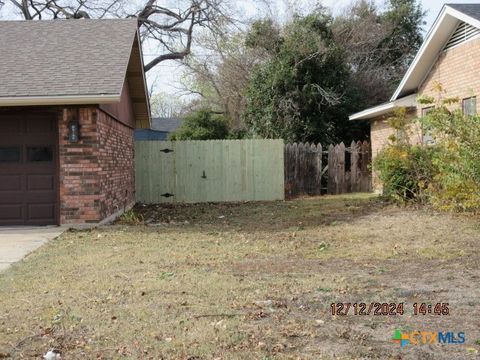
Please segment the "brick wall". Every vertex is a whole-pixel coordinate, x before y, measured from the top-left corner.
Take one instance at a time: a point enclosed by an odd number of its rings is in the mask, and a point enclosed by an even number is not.
[[[80,109],[72,108],[61,110],[59,122],[59,152],[60,204],[60,224],[78,223],[99,222],[99,215],[97,210],[99,206],[99,179],[97,175],[99,171],[97,156],[96,108],[84,108]],[[78,116],[80,122],[81,138],[78,143],[70,143],[68,140],[68,122]]]
[[[379,152],[388,142],[389,137],[395,133],[394,129],[389,125],[387,119],[383,118],[379,118],[371,120],[371,140],[372,152],[372,156],[374,159]]]
[[[394,114],[389,114],[372,120],[371,121],[371,135],[372,159],[374,160],[383,147],[389,143],[389,137],[395,134],[395,130],[389,125],[388,120]],[[409,131],[409,139],[410,143],[415,144],[422,141],[422,134],[421,129],[414,124]],[[375,172],[374,171],[372,181],[374,192],[381,192],[382,186]],[[416,115],[416,111],[414,107],[408,114],[409,117],[413,119]]]
[[[450,97],[459,97],[460,100],[473,96],[480,97],[480,73],[478,70],[480,67],[480,39],[474,39],[449,50],[442,52],[426,79],[419,88],[418,94],[422,94],[437,97],[438,93],[433,89],[436,82],[440,83],[446,92],[443,96]],[[477,98],[477,112],[480,112],[480,98]],[[421,106],[418,107],[418,115],[421,116]],[[461,100],[460,103],[452,106],[452,108],[461,106]]]
[[[133,129],[118,122],[96,107],[87,107],[83,108],[70,108],[61,110],[59,116],[60,216],[60,224],[96,223],[120,210],[134,201]],[[68,139],[68,124],[72,118],[78,118],[80,123],[80,142],[71,144]]]
[[[389,137],[395,134],[395,130],[389,125],[388,120],[394,114],[388,114],[388,115],[377,118],[371,120],[371,135],[372,153],[372,157],[375,158],[378,153],[385,145],[389,143]],[[422,142],[422,133],[421,129],[417,124],[413,124],[410,128],[408,132],[408,139],[411,144],[416,144]],[[413,120],[416,116],[416,112],[414,108],[407,113],[407,116]]]
[[[475,39],[443,52],[442,52],[426,78],[419,88],[418,93],[436,98],[438,97],[438,93],[435,89],[435,84],[440,83],[446,92],[441,96],[448,97],[458,97],[460,102],[451,106],[452,109],[457,108],[462,106],[461,100],[473,96],[477,96],[477,112],[480,112],[480,73],[476,69],[480,68],[480,39]],[[388,142],[388,138],[394,133],[394,129],[389,126],[387,120],[390,114],[381,118],[371,119],[371,133],[372,157],[375,158],[378,153]],[[410,135],[410,143],[417,143],[422,141],[422,130],[417,126],[412,128]],[[373,177],[373,185],[376,192],[381,191],[381,184],[374,172]],[[422,107],[420,104],[416,110],[409,114],[411,116],[422,116]]]
[[[97,130],[99,138],[99,164],[101,169],[99,174],[100,180],[100,215],[104,218],[124,208],[134,202],[134,191],[135,187],[134,178],[134,144],[133,129],[130,128],[115,120],[106,113],[99,109]]]

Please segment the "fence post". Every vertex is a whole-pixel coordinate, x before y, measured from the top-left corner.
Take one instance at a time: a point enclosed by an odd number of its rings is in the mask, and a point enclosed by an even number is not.
[[[290,153],[289,158],[291,163],[290,166],[291,195],[295,197],[298,193],[297,177],[298,163],[297,165],[298,157],[298,148],[296,143],[293,143],[290,149]]]
[[[290,171],[290,179],[291,181],[289,187],[290,185],[290,192],[291,196],[295,196],[297,194],[296,189],[296,184],[295,180],[297,175],[297,145],[298,144],[294,143],[290,145],[288,158],[290,163],[289,165]]]
[[[305,159],[304,157],[305,162],[304,167],[305,165],[305,192],[310,196],[315,195],[316,191],[316,160],[315,162],[316,154],[316,146],[313,142],[312,144],[307,143],[305,150]]]
[[[338,178],[337,185],[338,187],[337,194],[342,194],[347,192],[346,188],[345,173],[345,146],[343,142],[341,142],[339,146],[338,144],[337,151],[337,180]]]
[[[329,145],[328,150],[328,177],[327,190],[328,194],[332,195],[335,194],[336,188],[336,181],[335,177],[336,169],[336,163],[335,148],[333,145]]]
[[[368,191],[368,144],[365,142],[360,142],[361,161],[360,168],[361,173],[360,192],[364,192]]]
[[[372,191],[372,171],[367,167],[371,164],[372,158],[371,145],[368,141],[364,141],[364,147],[366,154],[366,163],[365,167],[366,171],[366,187],[365,192],[369,192]]]
[[[322,185],[322,174],[323,170],[322,163],[322,157],[323,153],[322,148],[322,146],[319,142],[316,147],[316,156],[315,160],[316,166],[315,183],[316,188],[315,195],[321,195]]]
[[[290,158],[289,160],[290,153],[290,149],[291,145],[289,144],[285,144],[284,149],[284,169],[285,189],[285,197],[290,199],[291,195],[290,171],[289,167],[291,166]]]
[[[352,141],[351,145],[350,146],[350,157],[351,161],[350,162],[351,166],[350,177],[350,191],[353,192],[358,192],[358,173],[357,169],[358,163],[358,151],[357,146],[355,141]]]
[[[306,152],[309,146],[309,144],[300,143],[298,148],[299,154],[299,160],[298,164],[299,168],[299,172],[300,178],[298,179],[299,181],[299,191],[301,195],[307,194],[306,193],[306,168]]]
[[[311,171],[310,154],[310,145],[308,142],[304,144],[303,161],[302,167],[303,171],[303,194],[306,195],[310,195],[310,186],[311,180],[309,176]]]

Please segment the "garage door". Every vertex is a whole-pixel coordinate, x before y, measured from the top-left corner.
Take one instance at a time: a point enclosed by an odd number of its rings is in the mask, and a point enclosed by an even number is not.
[[[57,129],[55,117],[50,114],[6,115],[0,113],[0,225],[42,225],[57,224],[58,201],[57,180]]]

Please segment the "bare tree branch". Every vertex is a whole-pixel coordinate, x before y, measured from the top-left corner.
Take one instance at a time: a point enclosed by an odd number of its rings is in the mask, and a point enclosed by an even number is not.
[[[230,21],[225,4],[226,0],[179,0],[177,4],[178,9],[161,6],[159,0],[146,0],[140,9],[136,11],[132,9],[132,3],[126,0],[0,0],[0,9],[2,4],[8,1],[18,10],[21,17],[26,20],[59,19],[57,18],[71,19],[117,17],[132,17],[138,19],[142,42],[147,42],[149,48],[154,48],[157,55],[145,65],[145,71],[149,71],[160,63],[167,60],[181,60],[191,54],[195,29],[204,29],[210,31],[219,31],[221,23]]]
[[[172,52],[171,53],[158,56],[145,65],[145,72],[150,70],[159,63],[166,60],[182,59],[191,53],[191,49],[193,34],[193,30],[195,23],[195,18],[196,14],[194,11],[191,15],[190,25],[186,33],[187,37],[187,44],[182,51]]]
[[[22,13],[25,19],[27,20],[31,20],[33,19],[31,14],[30,13],[29,9],[29,5],[27,1],[25,0],[21,0],[23,1],[19,2],[15,0],[10,0],[12,4],[16,6]]]

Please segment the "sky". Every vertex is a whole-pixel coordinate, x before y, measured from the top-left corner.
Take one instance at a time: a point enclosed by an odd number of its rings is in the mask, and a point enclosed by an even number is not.
[[[265,14],[265,8],[261,6],[265,1],[269,1],[272,5],[271,11],[281,19],[287,18],[294,12],[292,8],[300,9],[304,8],[308,8],[320,3],[330,8],[333,13],[339,12],[346,6],[350,4],[353,0],[231,0],[242,14],[245,18],[258,17],[261,13]],[[182,68],[176,61],[166,61],[161,63],[147,73],[147,79],[149,83],[149,87],[154,84],[154,92],[162,92],[176,96],[180,96],[185,93],[179,90],[182,73]],[[479,4],[480,0],[421,0],[424,10],[427,11],[426,20],[424,31],[427,32],[435,20],[444,3],[475,3]],[[0,14],[0,19],[11,18],[13,9],[6,6]],[[144,48],[144,55],[146,63],[154,57],[155,50]],[[169,6],[175,7],[176,0],[161,0],[160,2]],[[131,6],[136,6],[144,0],[130,0]],[[379,5],[383,4],[386,0],[375,0]]]
[[[179,89],[179,81],[182,75],[182,68],[174,61],[167,61],[160,64],[155,70],[148,74],[149,82],[155,81],[155,87],[156,91],[160,91],[166,93],[180,96],[182,93]],[[480,3],[480,0],[449,0],[445,1],[439,0],[421,0],[424,10],[427,11],[426,20],[426,24],[424,28],[425,33],[429,30],[441,9],[444,3]],[[337,12],[351,3],[351,0],[324,0],[319,2],[331,9],[333,13]],[[257,10],[255,4],[255,0],[252,0],[244,4],[244,9],[247,14],[254,14]],[[286,1],[277,0],[279,13],[284,15],[292,12],[285,4]],[[302,3],[309,4],[313,4],[317,2],[313,0],[291,0],[290,2],[298,5]],[[377,0],[377,4],[382,4],[383,0]],[[148,53],[146,59],[148,62]]]

